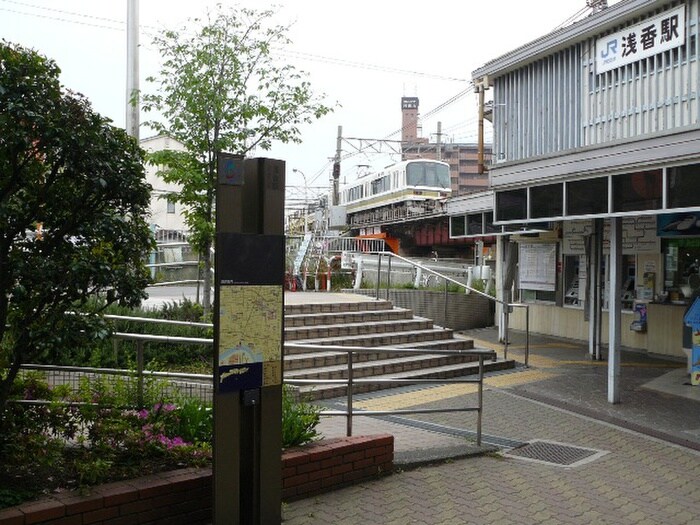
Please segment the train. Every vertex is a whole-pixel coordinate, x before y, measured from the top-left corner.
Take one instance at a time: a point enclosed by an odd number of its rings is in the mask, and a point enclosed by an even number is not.
[[[359,227],[397,222],[426,216],[439,212],[445,201],[452,193],[449,164],[441,161],[422,159],[404,160],[390,165],[379,171],[361,177],[356,181],[343,187],[339,195],[340,205],[344,207],[350,227]]]

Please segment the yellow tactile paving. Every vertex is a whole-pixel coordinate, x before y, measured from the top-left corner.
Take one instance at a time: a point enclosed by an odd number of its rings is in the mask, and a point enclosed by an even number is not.
[[[427,388],[422,390],[385,396],[355,403],[356,408],[367,410],[393,410],[409,408],[415,406],[475,393],[477,392],[477,384],[454,384]],[[499,388],[505,388],[550,378],[558,375],[553,373],[535,369],[531,369],[526,371],[489,377],[484,382],[484,387]]]
[[[534,367],[553,368],[564,366],[578,365],[585,366],[607,367],[608,361],[596,361],[588,359],[578,360],[564,360],[542,356],[532,352],[538,349],[565,348],[570,349],[580,347],[580,345],[572,344],[561,342],[536,345],[530,345],[529,365]],[[667,362],[632,362],[622,362],[621,367],[654,368],[679,368],[683,366],[682,364]],[[474,339],[475,347],[488,348],[496,351],[501,358],[503,353],[503,344]],[[521,345],[511,345],[508,347],[509,357],[513,357],[512,353],[518,356],[518,360],[524,359],[524,355],[525,347]]]
[[[575,348],[581,345],[558,342],[535,345],[530,345],[529,368],[521,371],[487,377],[484,381],[484,386],[492,388],[506,388],[548,379],[554,377],[565,374],[564,371],[554,371],[553,369],[569,366],[584,366],[605,367],[609,364],[605,361],[595,361],[587,359],[579,360],[564,360],[542,356],[534,353],[537,349],[568,348]],[[383,396],[355,403],[356,408],[366,410],[393,410],[404,409],[465,395],[476,393],[478,387],[474,384],[450,384],[439,386],[432,386],[416,391]],[[621,363],[621,367],[653,367],[678,368],[679,365],[672,363],[654,363],[628,362]],[[496,351],[502,356],[503,344],[474,339],[475,347],[488,348]],[[521,361],[524,357],[525,346],[515,345],[509,347],[509,356],[511,351]]]

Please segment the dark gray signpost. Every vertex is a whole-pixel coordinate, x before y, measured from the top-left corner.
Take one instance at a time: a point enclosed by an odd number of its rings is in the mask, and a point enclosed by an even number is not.
[[[220,154],[218,160],[218,179],[216,205],[216,231],[214,332],[214,396],[213,521],[216,525],[281,523],[281,426],[284,263],[285,259],[284,208],[285,162],[271,159],[245,159],[231,154]]]

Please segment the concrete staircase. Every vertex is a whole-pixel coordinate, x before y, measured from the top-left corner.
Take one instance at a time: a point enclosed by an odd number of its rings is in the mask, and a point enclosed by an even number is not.
[[[411,310],[395,307],[388,301],[370,299],[360,302],[291,304],[285,305],[285,339],[287,343],[339,346],[386,347],[420,350],[469,350],[474,348],[473,340],[454,334],[452,330],[433,326],[432,320],[414,316]],[[410,378],[448,378],[476,374],[478,370],[478,360],[475,356],[403,353],[390,355],[379,352],[354,354],[353,361],[354,379],[391,377]],[[347,353],[332,351],[309,351],[299,348],[286,348],[284,359],[284,379],[345,379],[347,375]],[[301,393],[312,399],[324,399],[346,395],[346,387],[341,385],[300,386]],[[486,360],[485,371],[501,370],[514,367],[514,361]],[[388,388],[397,385],[379,384],[356,384],[354,389],[356,393]]]

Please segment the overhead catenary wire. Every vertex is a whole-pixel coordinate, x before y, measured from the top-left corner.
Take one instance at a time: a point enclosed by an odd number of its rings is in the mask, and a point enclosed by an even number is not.
[[[441,80],[459,82],[467,82],[466,79],[432,73],[397,68],[392,66],[380,65],[338,58],[330,57],[304,52],[278,48],[272,48],[278,53],[307,60],[332,64],[343,66],[390,73],[395,73]]]
[[[554,27],[552,31],[558,30],[576,21],[583,15],[588,11],[592,9],[588,6],[585,6],[574,14],[569,17],[555,27]]]
[[[18,10],[0,6],[0,10],[14,13],[26,16],[30,16],[114,31],[126,31],[126,21],[38,5],[33,3],[16,0],[0,0],[0,2],[43,11],[51,14],[23,12]],[[275,54],[304,60],[334,64],[339,66],[364,69],[383,73],[408,75],[454,82],[467,82],[466,79],[451,76],[413,70],[406,70],[390,66],[367,63],[286,49],[274,49]],[[473,83],[469,82],[467,87],[455,95],[419,117],[424,122],[474,91]],[[443,129],[443,134],[467,128],[474,119],[468,119],[468,121]],[[334,162],[328,160],[311,178],[311,182],[317,181]],[[578,18],[590,8],[585,7],[561,23],[556,29],[562,27],[570,21]],[[368,155],[365,151],[349,152],[341,157],[342,162],[358,155]],[[146,34],[158,29],[151,26],[139,25]],[[387,135],[387,140],[403,131],[403,126]]]
[[[271,47],[275,54],[281,56],[294,57],[309,61],[334,64],[345,67],[349,67],[394,74],[400,74],[454,82],[463,82],[467,79],[453,77],[434,73],[397,68],[392,66],[382,65],[356,61],[340,58],[330,57],[307,52]],[[8,3],[54,13],[61,15],[81,18],[114,24],[119,27],[55,16],[48,14],[35,13],[0,7],[0,10],[22,15],[48,19],[61,22],[117,31],[126,31],[126,21],[122,20],[81,13],[13,0],[0,0],[0,2]],[[156,27],[140,24],[140,28],[147,36],[153,36],[153,32],[160,30]]]

